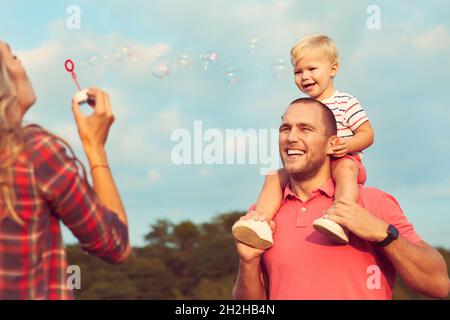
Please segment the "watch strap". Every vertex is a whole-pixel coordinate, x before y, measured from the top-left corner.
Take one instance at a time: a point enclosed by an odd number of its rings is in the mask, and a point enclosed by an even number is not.
[[[384,247],[388,245],[393,241],[397,239],[398,239],[399,233],[397,228],[391,224],[389,224],[387,232],[388,234],[386,238],[380,242],[377,243],[379,246]]]

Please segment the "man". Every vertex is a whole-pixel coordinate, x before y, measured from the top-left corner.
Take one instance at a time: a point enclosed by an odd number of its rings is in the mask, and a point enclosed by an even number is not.
[[[279,148],[284,167],[290,176],[290,183],[285,191],[282,205],[271,225],[273,230],[274,246],[266,251],[253,248],[242,243],[236,243],[240,259],[239,271],[233,294],[235,299],[391,299],[396,273],[413,289],[435,298],[446,298],[449,292],[449,281],[445,262],[440,254],[422,240],[408,221],[393,197],[377,189],[359,187],[360,197],[359,203],[343,200],[333,204],[334,185],[331,179],[330,164],[330,155],[337,139],[335,119],[330,110],[320,102],[309,98],[295,100],[286,110],[280,127]],[[325,213],[327,218],[347,228],[351,232],[349,246],[338,245],[314,229],[311,223]],[[298,149],[303,152],[291,152]]]

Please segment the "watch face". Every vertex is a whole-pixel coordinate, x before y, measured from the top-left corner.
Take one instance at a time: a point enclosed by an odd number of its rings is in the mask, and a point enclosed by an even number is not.
[[[392,225],[389,225],[388,232],[392,237],[393,239],[397,239],[399,235],[399,232],[397,228]]]

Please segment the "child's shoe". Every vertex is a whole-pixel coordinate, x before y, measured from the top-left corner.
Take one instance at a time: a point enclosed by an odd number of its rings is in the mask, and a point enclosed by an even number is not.
[[[337,243],[342,244],[348,244],[349,242],[348,235],[349,231],[335,222],[331,220],[322,217],[317,219],[313,222],[313,227],[319,232],[327,236],[331,239]]]
[[[259,221],[248,219],[250,220],[239,220],[233,225],[232,230],[233,235],[236,240],[252,247],[265,250],[273,246],[273,242],[272,231],[267,221]]]

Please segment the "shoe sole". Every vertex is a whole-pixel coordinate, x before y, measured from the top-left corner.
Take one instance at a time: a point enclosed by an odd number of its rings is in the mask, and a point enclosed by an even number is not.
[[[266,240],[260,238],[255,231],[247,227],[243,226],[238,226],[233,229],[232,232],[233,235],[236,240],[257,249],[267,250],[268,249],[273,245],[272,243]]]
[[[325,235],[331,239],[335,242],[341,244],[348,244],[349,242],[348,236],[341,230],[339,230],[339,225],[331,221],[325,220],[326,219],[322,219],[315,223],[314,222],[313,226],[317,231]]]

